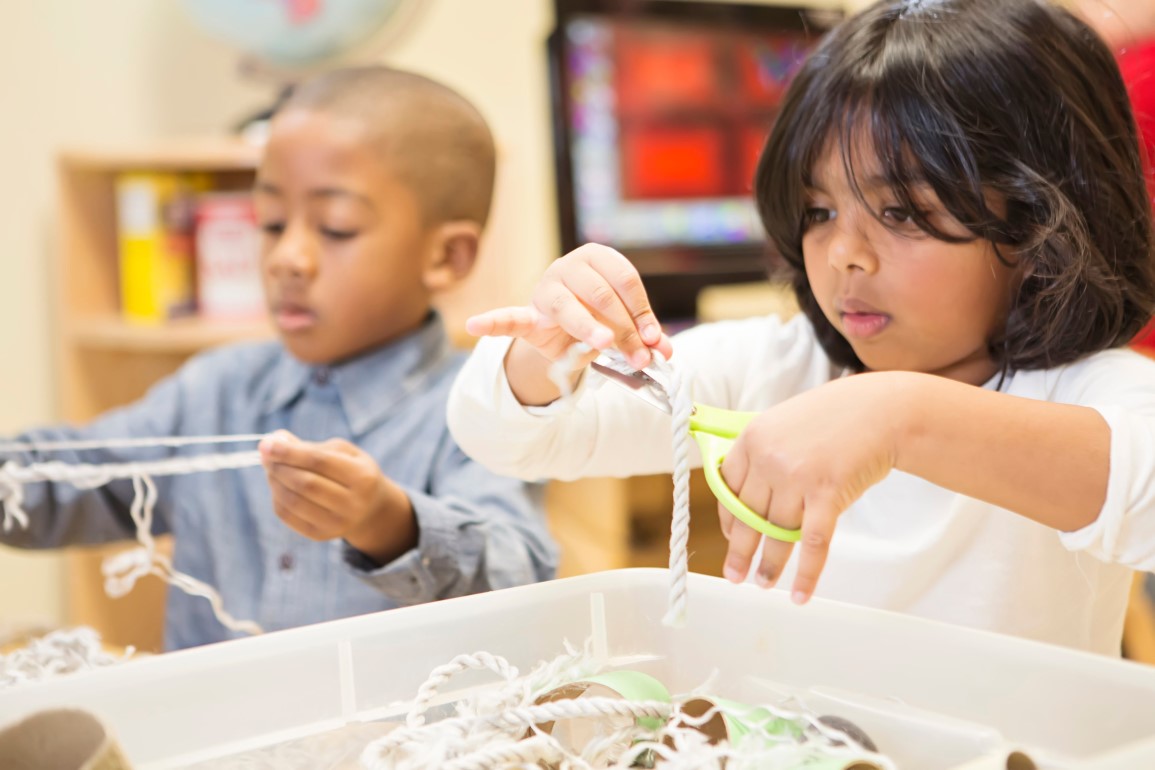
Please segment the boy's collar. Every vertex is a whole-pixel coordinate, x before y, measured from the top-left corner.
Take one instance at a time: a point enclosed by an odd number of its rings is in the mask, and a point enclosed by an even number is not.
[[[408,335],[354,358],[335,365],[313,365],[302,363],[283,350],[273,378],[273,386],[265,403],[264,414],[271,414],[287,406],[302,395],[311,382],[321,384],[328,381],[336,387],[353,435],[360,436],[380,422],[396,404],[423,384],[440,362],[453,353],[441,316],[434,311],[421,327]]]

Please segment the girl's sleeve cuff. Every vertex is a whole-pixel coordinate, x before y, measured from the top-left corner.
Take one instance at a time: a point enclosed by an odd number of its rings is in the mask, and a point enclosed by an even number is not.
[[[1145,415],[1135,415],[1118,406],[1093,406],[1107,423],[1110,431],[1110,464],[1106,496],[1098,517],[1089,525],[1071,532],[1060,532],[1060,541],[1071,551],[1085,551],[1105,561],[1119,563],[1140,570],[1155,570],[1155,421]]]

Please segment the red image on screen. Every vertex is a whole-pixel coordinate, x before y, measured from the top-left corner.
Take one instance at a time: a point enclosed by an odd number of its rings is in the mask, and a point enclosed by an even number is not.
[[[742,196],[748,194],[759,153],[794,65],[800,58],[795,44],[789,39],[724,30],[710,32],[676,25],[623,21],[615,26],[612,50],[623,200],[653,200]]]

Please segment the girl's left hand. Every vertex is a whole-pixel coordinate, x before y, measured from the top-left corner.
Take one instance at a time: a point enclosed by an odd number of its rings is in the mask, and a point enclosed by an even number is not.
[[[792,591],[793,601],[804,604],[813,592],[823,568],[838,516],[870,487],[885,478],[896,463],[902,397],[885,374],[862,374],[834,381],[783,402],[756,417],[741,434],[720,468],[725,481],[751,509],[779,527],[802,530],[798,569]],[[723,574],[732,582],[741,582],[747,575],[762,535],[739,521],[719,503],[718,510],[722,530],[729,543]],[[775,585],[795,545],[766,537],[755,580],[764,588]]]

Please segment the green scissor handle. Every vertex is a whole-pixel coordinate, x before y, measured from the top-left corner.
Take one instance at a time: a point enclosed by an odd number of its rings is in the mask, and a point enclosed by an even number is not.
[[[757,413],[732,411],[695,403],[690,420],[690,433],[696,440],[701,452],[704,472],[709,488],[724,507],[745,524],[766,536],[784,542],[798,542],[801,537],[801,530],[790,530],[774,525],[748,507],[727,485],[720,472],[720,467],[737,437]]]

